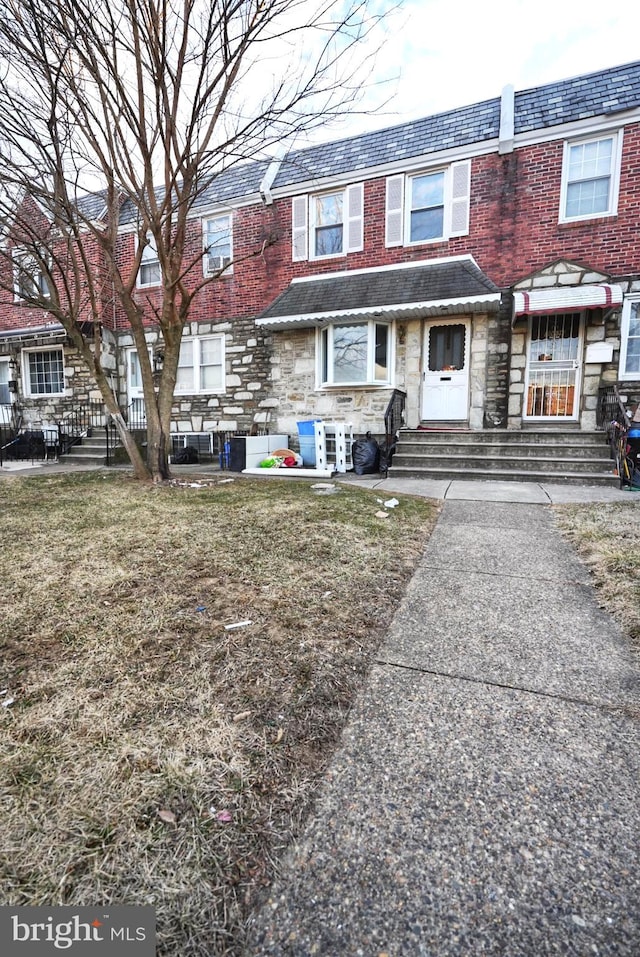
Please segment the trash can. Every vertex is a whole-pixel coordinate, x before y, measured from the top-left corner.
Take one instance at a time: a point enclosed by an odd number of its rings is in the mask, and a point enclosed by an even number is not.
[[[300,454],[302,457],[304,467],[315,468],[316,464],[316,452],[314,424],[322,419],[315,419],[313,420],[301,421],[297,422],[299,440]]]
[[[640,467],[639,457],[640,449],[640,426],[631,425],[627,433],[627,441],[630,451],[630,456],[633,460],[636,469]]]

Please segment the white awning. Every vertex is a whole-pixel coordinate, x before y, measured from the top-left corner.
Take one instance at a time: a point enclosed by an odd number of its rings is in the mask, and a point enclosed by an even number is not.
[[[621,305],[623,300],[623,292],[620,286],[609,284],[595,284],[569,287],[558,287],[539,289],[514,293],[514,315],[518,316],[531,314],[573,312],[585,309],[608,308]]]
[[[278,331],[294,328],[312,327],[352,319],[361,321],[376,318],[384,320],[404,320],[434,316],[458,315],[494,311],[499,307],[501,297],[500,293],[488,293],[480,296],[471,296],[387,305],[368,306],[363,308],[337,309],[329,311],[285,316],[273,316],[255,319],[256,325]]]

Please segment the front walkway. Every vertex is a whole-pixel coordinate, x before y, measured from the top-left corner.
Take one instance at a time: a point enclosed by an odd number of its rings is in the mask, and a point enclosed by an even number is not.
[[[554,527],[551,509],[543,505],[462,499],[446,495],[441,516],[345,731],[342,746],[329,767],[313,813],[299,844],[291,850],[268,902],[255,921],[246,955],[353,957],[477,957],[483,955],[530,957],[558,954],[636,957],[640,950],[639,804],[638,800],[640,688],[637,660],[611,617],[600,609],[585,568]]]

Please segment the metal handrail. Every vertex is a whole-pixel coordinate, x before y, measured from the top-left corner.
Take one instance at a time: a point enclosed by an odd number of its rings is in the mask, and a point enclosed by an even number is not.
[[[380,472],[386,474],[392,459],[400,429],[404,423],[404,413],[407,395],[404,391],[395,388],[392,393],[384,415],[385,429],[385,444],[380,463]]]

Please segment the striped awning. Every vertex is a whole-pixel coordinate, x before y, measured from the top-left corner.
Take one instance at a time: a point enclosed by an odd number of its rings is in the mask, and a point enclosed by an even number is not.
[[[621,305],[623,300],[623,290],[615,284],[599,284],[565,287],[554,287],[514,293],[514,316],[552,313],[573,312],[585,309],[608,308]]]

